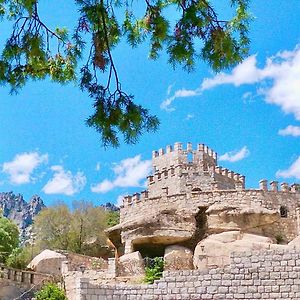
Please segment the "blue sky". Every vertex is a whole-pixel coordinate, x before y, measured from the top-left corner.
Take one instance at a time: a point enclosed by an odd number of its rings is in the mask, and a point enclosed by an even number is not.
[[[84,125],[84,121],[92,112],[92,101],[72,83],[62,86],[48,81],[30,82],[16,95],[10,96],[8,87],[1,87],[0,100],[0,191],[13,191],[24,195],[27,200],[34,194],[39,194],[49,206],[59,199],[70,203],[74,200],[85,199],[100,204],[110,201],[116,203],[120,196],[144,189],[145,179],[151,168],[151,151],[178,142],[205,143],[219,154],[219,165],[229,168],[246,176],[246,185],[249,189],[258,187],[258,181],[263,178],[294,183],[300,180],[300,31],[299,26],[300,4],[298,0],[282,1],[256,1],[251,2],[251,10],[254,17],[250,31],[251,45],[250,56],[239,66],[220,74],[213,73],[207,65],[199,61],[194,72],[188,74],[179,67],[174,70],[167,63],[167,56],[162,54],[156,62],[147,59],[147,44],[133,50],[124,42],[113,51],[122,85],[127,92],[135,95],[136,102],[141,103],[159,117],[162,124],[156,133],[144,135],[136,145],[122,145],[117,149],[103,149],[98,134]],[[51,7],[51,1],[44,1],[40,11],[45,14],[51,9],[56,12],[46,17],[50,26],[69,25],[77,18],[71,1],[63,2],[65,6]],[[0,43],[4,41],[9,25],[2,23],[3,28]],[[227,14],[226,1],[221,1],[221,9]]]

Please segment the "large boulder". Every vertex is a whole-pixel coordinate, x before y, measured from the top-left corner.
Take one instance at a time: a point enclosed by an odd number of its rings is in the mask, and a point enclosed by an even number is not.
[[[144,261],[140,253],[140,252],[137,251],[129,254],[126,254],[120,257],[118,263],[118,275],[121,276],[144,276],[145,274],[145,266]]]
[[[297,250],[300,250],[300,235],[298,236],[290,242],[288,244],[288,248],[293,248]]]
[[[272,238],[257,235],[242,233],[238,231],[231,231],[217,234],[213,234],[209,236],[203,240],[199,242],[195,249],[194,254],[194,264],[195,268],[200,269],[206,269],[213,266],[222,267],[230,264],[230,254],[233,252],[240,252],[256,250],[260,250],[276,248],[281,245],[274,245]]]
[[[33,259],[29,264],[27,268],[39,273],[44,273],[56,275],[61,275],[62,271],[61,269],[62,265],[62,262],[67,260],[67,257],[64,255],[54,251],[46,249],[39,254],[35,257]]]
[[[238,205],[229,205],[226,203],[217,203],[212,205],[206,210],[207,218],[207,225],[209,234],[218,233],[228,231],[241,231],[251,233],[258,235],[272,235],[274,230],[273,231],[272,225],[280,218],[277,210],[270,210],[258,205],[256,206],[250,207],[246,205],[236,204]]]
[[[194,269],[193,264],[193,252],[189,249],[185,247],[176,245],[174,245],[166,247],[164,257],[164,270],[189,270]]]

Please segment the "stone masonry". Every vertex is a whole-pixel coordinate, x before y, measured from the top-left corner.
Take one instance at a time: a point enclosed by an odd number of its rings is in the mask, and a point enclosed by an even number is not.
[[[172,272],[164,272],[163,277],[151,285],[140,284],[134,285],[117,284],[95,285],[91,284],[88,279],[84,278],[78,279],[76,290],[76,300],[170,300],[183,299],[187,300],[214,299],[271,299],[275,300],[284,299],[300,299],[300,252],[295,250],[269,250],[262,252],[248,252],[232,254],[230,267],[222,268],[213,268],[205,271],[193,270],[188,270]]]

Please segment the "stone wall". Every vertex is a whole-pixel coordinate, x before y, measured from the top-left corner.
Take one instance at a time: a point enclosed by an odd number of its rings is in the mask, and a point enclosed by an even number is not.
[[[14,299],[18,297],[25,292],[30,290],[31,294],[42,286],[44,282],[56,280],[57,279],[50,275],[43,274],[27,271],[20,270],[0,265],[0,299],[5,300],[9,300]],[[22,299],[24,299],[30,295],[26,293]]]
[[[76,285],[76,300],[147,300],[163,300],[186,299],[186,300],[215,299],[300,299],[300,253],[295,250],[268,250],[264,252],[258,252],[233,254],[231,258],[231,266],[224,268],[213,268],[204,272],[197,270],[189,270],[173,272],[164,272],[163,278],[151,285],[142,284],[136,285],[115,284],[107,285],[95,285],[90,283],[88,279],[84,278],[79,278]]]
[[[80,270],[81,265],[82,267],[83,265],[85,269],[103,270],[108,268],[108,262],[102,258],[94,257],[89,256],[70,252],[64,251],[57,251],[60,253],[66,256],[66,259],[68,263],[68,271],[76,271]]]
[[[151,215],[155,215],[164,210],[173,208],[179,211],[183,210],[190,214],[195,215],[198,211],[199,207],[207,207],[216,204],[225,204],[230,207],[238,205],[250,208],[260,206],[267,209],[279,211],[281,206],[287,207],[288,214],[287,218],[280,218],[280,222],[276,225],[274,225],[277,232],[282,232],[287,236],[289,240],[293,239],[298,234],[297,227],[297,209],[300,203],[300,193],[298,192],[269,191],[259,190],[243,190],[239,191],[235,190],[217,190],[215,191],[205,191],[207,192],[195,191],[187,194],[167,195],[161,197],[151,198],[139,197],[135,196],[130,203],[126,203],[121,209],[121,214],[120,223],[133,221],[141,216],[144,218]]]

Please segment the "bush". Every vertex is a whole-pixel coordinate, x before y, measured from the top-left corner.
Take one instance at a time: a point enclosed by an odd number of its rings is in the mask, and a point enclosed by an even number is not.
[[[63,290],[59,288],[56,284],[51,283],[47,283],[40,291],[38,291],[35,295],[36,300],[67,300],[66,296]]]
[[[31,253],[29,248],[15,248],[12,252],[8,257],[6,261],[6,265],[13,268],[21,269],[25,269],[31,260]]]
[[[143,280],[147,283],[151,283],[151,284],[156,280],[160,279],[162,277],[162,273],[164,268],[164,261],[162,257],[155,257],[154,259],[150,259],[146,260],[145,275],[146,273],[145,280]]]

